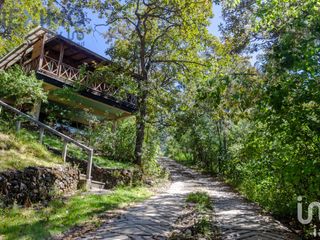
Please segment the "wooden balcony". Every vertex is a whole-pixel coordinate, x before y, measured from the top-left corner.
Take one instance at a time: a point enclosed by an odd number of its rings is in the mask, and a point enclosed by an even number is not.
[[[128,93],[123,94],[121,89],[115,87],[109,84],[105,83],[89,83],[90,75],[88,74],[84,76],[79,69],[73,67],[64,63],[59,63],[59,61],[48,56],[41,56],[34,59],[30,59],[23,64],[23,67],[26,72],[29,72],[33,70],[38,73],[51,77],[59,81],[69,85],[80,84],[86,87],[85,88],[96,95],[102,96],[105,98],[111,99],[119,103],[123,103],[135,110],[136,106],[136,97]]]

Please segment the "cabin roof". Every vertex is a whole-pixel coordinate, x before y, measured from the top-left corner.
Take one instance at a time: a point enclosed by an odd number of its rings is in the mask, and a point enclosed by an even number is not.
[[[61,41],[65,47],[65,56],[71,58],[77,62],[86,63],[93,63],[91,62],[102,63],[100,62],[110,63],[110,60],[74,42],[69,39],[42,27],[38,27],[29,32],[25,39],[24,43],[19,46],[15,48],[7,54],[2,58],[0,60],[0,69],[5,69],[11,66],[16,63],[24,56],[32,51],[34,44],[42,38],[47,33],[47,39],[45,44],[50,47],[50,49],[59,51]]]

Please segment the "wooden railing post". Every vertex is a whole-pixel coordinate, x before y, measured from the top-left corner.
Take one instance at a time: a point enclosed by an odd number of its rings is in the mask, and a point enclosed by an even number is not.
[[[66,140],[64,140],[64,144],[62,154],[62,158],[65,163],[66,161],[67,156],[68,142]]]
[[[44,134],[44,129],[42,126],[40,129],[39,140],[39,141],[42,145],[43,142]]]
[[[22,121],[18,120],[16,122],[16,130],[18,133],[21,129],[21,122]]]
[[[90,188],[91,180],[92,165],[93,161],[93,151],[92,149],[88,151],[88,159],[87,172],[86,179],[87,183],[87,187]]]

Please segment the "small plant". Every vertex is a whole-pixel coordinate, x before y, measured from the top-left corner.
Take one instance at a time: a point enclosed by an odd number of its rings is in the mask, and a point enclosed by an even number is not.
[[[212,223],[209,218],[208,216],[204,216],[197,222],[196,223],[194,227],[194,232],[196,232],[199,236],[199,234],[205,236],[210,236],[212,233]]]
[[[198,205],[196,206],[199,207],[201,209],[212,209],[212,206],[210,197],[206,192],[202,192],[198,191],[199,192],[191,193],[187,196],[187,200],[186,201],[190,203],[194,203]]]
[[[169,240],[186,240],[201,239],[205,240],[210,239],[221,239],[217,237],[219,234],[214,225],[213,216],[213,211],[210,196],[205,192],[200,191],[189,193],[185,202],[193,204],[186,206],[186,213],[179,217],[176,223],[176,227],[169,235]]]

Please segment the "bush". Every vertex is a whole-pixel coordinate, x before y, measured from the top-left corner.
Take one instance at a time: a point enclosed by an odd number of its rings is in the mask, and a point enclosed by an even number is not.
[[[15,100],[16,106],[20,106],[24,104],[32,104],[39,101],[45,101],[47,96],[42,87],[42,82],[37,79],[34,73],[28,74],[25,73],[20,66],[15,66],[5,71],[1,70],[0,73],[0,98],[11,98]]]
[[[90,125],[84,132],[84,136],[90,145],[95,147],[95,149],[101,152],[108,157],[117,161],[130,162],[134,161],[135,135],[135,122],[133,118],[129,118],[121,121],[118,121],[116,125],[116,129],[113,130],[113,123],[109,121],[109,122],[98,123]]]

